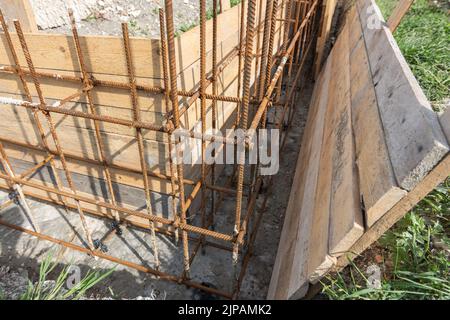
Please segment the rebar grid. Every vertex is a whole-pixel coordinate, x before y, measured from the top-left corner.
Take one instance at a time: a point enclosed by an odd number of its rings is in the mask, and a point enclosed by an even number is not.
[[[281,145],[285,144],[287,134],[295,112],[295,101],[310,49],[314,45],[315,21],[319,0],[268,0],[257,5],[257,0],[243,0],[240,5],[239,28],[239,43],[218,63],[218,0],[213,0],[212,34],[207,34],[206,0],[199,0],[200,12],[200,76],[199,87],[190,91],[177,90],[177,71],[172,0],[165,0],[165,10],[159,9],[163,87],[138,85],[135,75],[127,24],[122,24],[124,54],[126,58],[128,83],[94,79],[86,68],[85,59],[73,14],[69,11],[72,30],[72,39],[75,45],[81,76],[71,76],[42,72],[35,69],[27,43],[18,21],[14,23],[28,68],[21,67],[3,15],[0,10],[0,21],[13,59],[12,66],[0,66],[0,73],[17,74],[27,101],[8,99],[11,106],[29,108],[35,116],[34,124],[40,133],[42,148],[0,137],[2,171],[0,177],[7,184],[0,187],[15,190],[18,194],[28,216],[34,217],[24,197],[33,197],[77,210],[88,244],[87,248],[40,233],[37,220],[33,218],[34,231],[0,220],[0,224],[58,244],[152,274],[160,278],[200,289],[227,298],[237,298],[252,253],[257,232],[270,192],[266,192],[262,207],[257,209],[256,202],[263,184],[271,187],[272,177],[261,176],[258,164],[252,168],[250,182],[244,182],[244,166],[240,158],[223,186],[216,185],[218,173],[214,164],[208,165],[204,162],[207,143],[219,140],[224,143],[249,143],[204,135],[208,127],[219,130],[217,105],[218,101],[236,104],[234,127],[250,130],[267,127],[267,110],[276,106],[274,127],[283,131]],[[200,105],[201,137],[192,132],[187,136],[201,139],[202,154],[201,177],[197,180],[185,179],[181,163],[174,164],[169,156],[169,173],[153,172],[146,166],[143,129],[167,134],[169,153],[174,153],[178,159],[183,158],[179,137],[172,139],[173,131],[181,127],[180,117],[199,99]],[[145,230],[151,237],[155,267],[148,268],[103,253],[95,249],[84,213],[113,220],[120,224]],[[231,293],[209,287],[190,280],[190,268],[199,250],[204,245],[232,253],[235,283]],[[51,113],[93,121],[98,160],[69,153],[61,145]],[[111,163],[106,156],[99,125],[104,122],[134,128],[134,139],[138,147],[140,168]],[[108,200],[103,201],[92,197],[79,194],[73,182],[66,158],[101,167],[108,191]],[[145,212],[123,206],[117,202],[112,179],[115,169],[142,175],[146,204]],[[101,115],[96,112],[92,91],[99,86],[129,91],[133,114],[132,120]],[[179,275],[170,275],[161,271],[163,267],[159,261],[156,233],[172,236],[178,244],[179,231],[182,241],[183,269]],[[166,124],[158,124],[141,121],[138,95],[140,91],[153,95],[164,95]],[[37,152],[44,149],[46,158],[21,174],[15,174],[2,143]],[[39,81],[44,78],[51,78],[63,82],[80,83],[79,90],[53,105],[47,105]],[[152,207],[150,180],[155,178],[170,182],[169,194],[172,208],[172,218],[165,218]],[[236,200],[234,227],[231,234],[214,231],[214,217],[218,212],[225,195],[232,195]],[[237,59],[237,97],[218,94],[218,77]],[[30,176],[49,164],[56,179],[56,185],[49,186],[30,180]],[[70,110],[64,105],[80,97],[85,97],[90,112]],[[50,149],[37,113],[42,113],[47,121],[56,150]],[[191,218],[196,214],[190,211],[200,192],[200,227]],[[68,189],[60,183],[54,160],[60,160],[68,185]],[[211,70],[207,70],[206,41],[212,35],[212,63]],[[27,78],[31,78],[40,102],[35,103],[28,88]],[[276,27],[280,28],[281,44],[275,54]],[[105,242],[116,234],[113,229],[102,237]],[[207,124],[207,109],[211,106],[212,122]],[[56,195],[57,199],[39,194],[38,190]],[[238,265],[240,247],[243,251],[242,264]],[[193,187],[186,198],[185,186]],[[210,240],[217,240],[232,244],[227,246]],[[211,196],[209,210],[207,214],[208,192]],[[10,205],[12,201],[5,201],[0,208]],[[244,215],[243,200],[244,196],[247,200]],[[196,243],[191,251],[190,243]],[[94,211],[93,206],[102,209]]]

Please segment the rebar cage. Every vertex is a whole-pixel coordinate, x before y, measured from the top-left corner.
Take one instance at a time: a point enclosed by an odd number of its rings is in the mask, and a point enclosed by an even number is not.
[[[263,185],[271,187],[272,176],[261,176],[258,164],[249,166],[243,164],[229,165],[231,172],[222,186],[217,183],[223,167],[203,161],[198,170],[173,162],[169,154],[178,150],[179,139],[171,137],[176,129],[189,126],[183,118],[195,113],[203,135],[209,129],[240,128],[246,130],[276,128],[281,130],[281,149],[285,143],[305,74],[308,55],[312,50],[320,9],[319,0],[247,0],[228,10],[228,17],[224,18],[217,0],[213,0],[212,18],[207,20],[206,0],[199,0],[200,22],[198,27],[180,36],[174,32],[172,0],[166,0],[164,9],[159,10],[161,37],[156,43],[158,55],[152,57],[161,85],[156,85],[142,76],[143,65],[137,65],[135,51],[140,41],[130,38],[127,23],[122,23],[121,47],[126,69],[123,80],[103,78],[95,74],[85,38],[79,36],[73,13],[69,11],[73,35],[66,40],[75,53],[76,73],[50,72],[34,64],[35,45],[29,45],[31,35],[22,33],[20,21],[14,21],[15,33],[9,31],[4,16],[0,14],[4,52],[10,64],[1,63],[0,70],[3,79],[15,79],[21,95],[3,97],[1,102],[15,112],[28,112],[29,127],[37,133],[39,142],[33,143],[14,139],[0,131],[1,173],[1,188],[12,191],[13,197],[1,204],[1,209],[18,200],[33,223],[33,231],[0,219],[0,224],[61,245],[151,274],[163,279],[193,287],[227,298],[237,298],[252,253],[257,232],[270,192],[265,192],[261,207],[257,208],[256,201]],[[115,225],[140,228],[150,234],[154,255],[153,267],[144,266],[103,253],[93,239],[85,218],[86,214],[113,220]],[[85,238],[86,246],[77,245],[66,239],[57,239],[40,231],[38,218],[27,203],[26,196],[60,205],[77,212]],[[233,292],[227,292],[201,284],[190,277],[190,269],[195,256],[204,245],[231,252],[234,267]],[[60,129],[61,118],[85,123],[96,151],[95,155],[86,155],[73,149],[67,139],[61,139]],[[180,235],[183,268],[178,275],[164,272],[165,266],[158,260],[157,232],[173,237],[177,243]],[[107,125],[130,131],[128,143],[136,146],[136,163],[115,161],[104,132]],[[101,95],[97,90],[112,94],[117,91],[127,94],[131,115],[127,117],[112,116],[101,110],[96,100]],[[183,50],[176,45],[198,38],[196,57],[192,60],[199,66],[194,81],[179,80]],[[235,202],[233,231],[223,233],[214,221],[225,194],[234,196]],[[118,186],[125,179],[140,181],[133,186],[143,191],[145,202],[142,207],[123,203]],[[92,175],[102,181],[104,190],[102,197],[81,191],[72,175]],[[40,160],[18,174],[11,159],[24,150]],[[226,30],[229,16],[234,16],[237,22],[236,43],[226,46],[217,31]],[[149,140],[155,141],[167,148],[157,159],[158,168],[151,167],[148,160]],[[49,102],[46,91],[49,82],[56,88],[77,88],[69,95]],[[143,107],[146,98],[161,101],[161,117],[153,120]],[[52,173],[50,181],[39,180],[33,175],[45,167]],[[155,194],[167,195],[168,206],[160,209],[155,203]],[[202,159],[212,138],[201,135]],[[70,108],[68,104],[82,99],[82,109]],[[119,229],[114,227],[102,241],[106,241]],[[231,111],[220,120],[225,105]],[[226,144],[238,142],[225,139]],[[188,135],[195,136],[191,127]]]

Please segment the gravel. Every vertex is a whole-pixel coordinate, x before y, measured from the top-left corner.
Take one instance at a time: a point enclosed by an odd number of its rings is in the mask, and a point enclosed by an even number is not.
[[[83,35],[121,35],[121,22],[128,22],[130,35],[139,37],[149,37],[154,38],[159,37],[159,8],[164,7],[164,0],[132,0],[128,1],[122,0],[99,0],[91,9],[91,13],[85,18],[78,23],[79,33]],[[199,9],[198,0],[173,0],[174,22],[175,28],[177,32],[182,31],[190,26],[197,25],[199,18]],[[65,24],[59,27],[42,30],[48,33],[61,33],[70,34],[71,30],[69,24]],[[207,0],[207,8],[212,8],[212,0]]]

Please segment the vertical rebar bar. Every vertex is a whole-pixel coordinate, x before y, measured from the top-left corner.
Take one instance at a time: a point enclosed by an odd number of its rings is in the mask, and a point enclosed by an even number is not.
[[[276,28],[276,24],[277,24],[276,20],[278,5],[278,0],[273,0],[272,8],[272,15],[271,19],[269,36],[268,45],[268,56],[265,75],[264,84],[264,92],[266,92],[271,80],[273,63],[273,59],[272,59],[274,43]],[[267,115],[267,111],[264,111],[262,118],[262,123],[265,124]]]
[[[128,25],[127,23],[122,23],[123,41],[127,65],[127,69],[129,80],[132,104],[133,112],[133,121],[141,121],[141,116],[136,87],[136,81],[134,73],[134,68],[129,38]],[[147,164],[145,158],[145,153],[143,137],[141,128],[135,128],[135,132],[138,148],[140,163],[143,174],[144,185],[146,200],[146,208],[149,215],[153,215],[151,200],[151,196],[149,180],[147,172]],[[159,259],[159,255],[155,231],[155,226],[153,221],[149,220],[151,232],[152,244],[154,252],[155,266],[158,271],[160,264]]]
[[[87,99],[89,107],[91,114],[96,115],[97,113],[94,104],[91,90],[93,87],[89,78],[85,64],[75,20],[72,9],[68,10],[69,19],[71,23],[72,32],[75,45],[77,53],[78,60],[82,75],[84,89],[83,90],[86,94]],[[103,146],[103,140],[101,136],[99,123],[97,120],[93,120],[94,124],[96,142],[100,157],[101,162],[103,167],[104,174],[107,182],[108,191],[110,196],[110,200],[113,205],[116,205],[116,200],[111,178],[110,170],[109,169],[108,164]],[[116,221],[116,222],[120,222],[120,217],[117,211],[113,211],[113,215]]]
[[[168,113],[170,112],[170,94],[168,68],[168,57],[166,37],[166,32],[165,23],[164,12],[161,7],[159,10],[160,31],[161,51],[162,60],[163,76],[164,93],[165,107],[165,112]],[[178,221],[179,219],[177,207],[178,205],[176,199],[175,170],[172,158],[172,156],[169,156],[170,176],[171,187],[172,193],[171,192],[172,211],[174,221]],[[168,135],[168,141],[169,155],[173,154],[172,134],[170,132]],[[175,238],[175,242],[178,243],[179,239],[179,229],[174,227]]]
[[[256,40],[255,61],[255,75],[254,79],[258,79],[258,73],[260,66],[260,65],[262,58],[262,52],[263,48],[261,48],[261,36],[262,18],[262,14],[263,2],[261,1],[258,6],[258,18],[256,30]],[[253,96],[258,98],[259,90],[259,82],[255,80]]]
[[[44,97],[36,73],[26,41],[19,21],[14,20],[14,25],[21,44],[22,48],[36,91],[38,95],[41,106],[45,106],[46,105]],[[48,112],[42,111],[46,119],[59,157],[64,170],[67,182],[72,193],[76,195],[77,193],[69,170],[68,169],[65,157],[61,147],[59,138],[56,132],[54,124],[50,113]],[[75,200],[76,204],[82,225],[84,231],[88,242],[88,245],[91,251],[94,251],[95,249],[92,239],[91,234],[87,225],[85,217],[79,201]]]
[[[167,37],[167,42],[169,61],[170,83],[170,93],[172,105],[172,109],[174,116],[174,122],[175,128],[180,128],[178,96],[177,93],[177,82],[176,59],[174,37],[173,8],[172,0],[165,0],[166,21]],[[181,207],[181,223],[186,225],[186,217],[185,200],[183,176],[183,164],[178,162],[177,165],[177,169],[179,188]],[[184,275],[189,278],[190,265],[189,260],[189,248],[187,231],[183,229],[182,231],[183,253]],[[177,147],[178,143],[179,138],[177,138],[175,147]]]
[[[217,94],[217,27],[218,29],[217,20],[217,7],[218,5],[217,0],[213,0],[213,30],[212,35],[213,39],[212,44],[212,80],[212,93],[215,97]],[[212,129],[215,135],[216,134],[217,124],[217,100],[213,98],[212,103]],[[211,189],[211,203],[210,214],[208,224],[212,225],[214,230],[214,223],[215,201],[215,191]],[[216,152],[215,154],[215,147],[212,152],[212,156],[214,161],[211,167],[211,184],[215,185],[216,172],[215,171],[215,160]]]
[[[3,15],[2,11],[0,9],[0,22],[6,39],[7,45],[13,59],[14,64],[25,94],[26,100],[33,103],[32,97],[21,66],[9,32],[9,30]],[[39,111],[35,108],[32,112],[34,121],[32,124],[35,124],[38,130],[41,144],[46,153],[47,157],[51,155],[49,151],[49,147],[47,141],[45,133],[38,115]],[[55,163],[53,157],[50,160],[50,167],[54,176],[57,188],[62,188],[62,184],[57,171]],[[66,202],[63,197],[59,197],[65,208],[67,211],[67,208],[65,204]]]
[[[240,127],[245,130],[247,130],[248,120],[248,110],[250,95],[250,91],[251,71],[253,55],[253,45],[254,31],[256,4],[256,0],[248,0],[246,35],[246,42],[244,66],[243,89],[242,115]],[[239,154],[238,167],[237,196],[236,201],[235,222],[234,229],[234,234],[236,238],[240,230],[242,205],[244,172],[245,150],[244,150]],[[238,259],[239,244],[236,240],[233,249],[233,262],[235,266],[235,272]]]
[[[290,31],[291,19],[291,15],[293,0],[285,0],[288,1],[288,2],[286,6],[285,21],[284,29],[283,40],[281,51],[282,55],[285,55],[289,37]],[[277,85],[276,96],[275,101],[279,101],[281,94],[283,83],[283,72],[280,77],[278,81],[278,87]]]
[[[20,202],[26,214],[30,220],[33,227],[36,232],[40,232],[40,228],[28,203],[23,192],[22,188],[19,184],[12,181],[7,181],[11,188],[16,192]],[[7,155],[3,147],[3,143],[0,143],[0,161],[5,171],[7,176],[14,178],[15,174],[12,167]]]
[[[244,34],[245,14],[244,16],[245,10],[245,1],[247,0],[242,0],[241,3],[240,13],[239,30],[239,41],[238,48],[239,52],[238,59],[238,68],[237,91],[237,95],[239,98],[241,94],[242,80],[242,59],[244,51],[244,38],[245,32]],[[237,105],[235,125],[238,126],[240,122],[241,108],[241,103],[237,103]]]
[[[206,117],[206,101],[205,97],[206,89],[206,0],[199,0],[200,6],[200,86],[201,120],[201,131],[203,137],[207,129]],[[201,224],[203,228],[206,226],[206,177],[206,143],[204,139],[202,139],[201,146],[201,204],[200,208],[201,212]]]

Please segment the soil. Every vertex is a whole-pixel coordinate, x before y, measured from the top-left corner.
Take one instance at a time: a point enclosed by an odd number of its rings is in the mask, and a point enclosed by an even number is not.
[[[156,38],[159,37],[159,8],[164,7],[164,0],[103,0],[97,1],[96,5],[91,8],[92,12],[89,16],[78,22],[78,26],[80,35],[122,35],[121,22],[129,22],[129,31],[131,36]],[[174,26],[176,31],[197,24],[199,17],[199,11],[198,0],[173,0],[174,20]],[[42,30],[49,33],[60,33],[71,34],[71,27],[67,24],[54,28]],[[207,0],[207,9],[212,8],[212,0]]]

